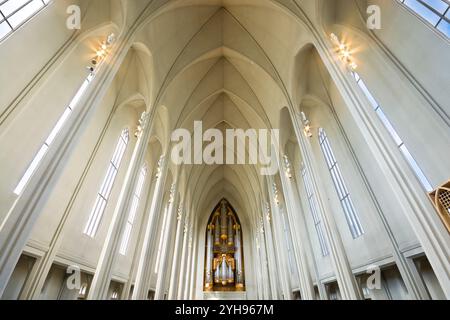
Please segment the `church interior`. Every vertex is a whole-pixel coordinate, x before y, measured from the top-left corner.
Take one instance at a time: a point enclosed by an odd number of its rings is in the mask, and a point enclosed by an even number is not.
[[[450,173],[448,160],[450,156],[450,0],[2,0],[0,9],[0,300],[446,300],[450,298]],[[233,142],[216,140],[218,133],[276,130],[279,138],[269,145],[278,168],[275,174],[262,174],[263,163],[194,162],[178,164],[173,161],[174,133],[179,128],[194,136],[198,122],[205,132],[215,133],[216,153],[251,159],[258,148],[248,133],[245,148],[239,155]],[[201,157],[212,137],[188,150],[194,158]]]

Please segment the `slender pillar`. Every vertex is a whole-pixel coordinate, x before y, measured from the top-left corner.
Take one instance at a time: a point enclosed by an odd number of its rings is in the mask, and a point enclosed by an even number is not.
[[[170,190],[169,203],[169,207],[167,211],[167,220],[166,224],[165,229],[160,232],[163,232],[161,253],[160,253],[159,266],[156,266],[158,271],[157,276],[157,280],[155,294],[155,300],[164,300],[166,277],[166,268],[168,257],[170,241],[171,232],[175,218],[175,204],[177,189],[177,183],[173,183]]]
[[[214,284],[214,278],[212,272],[213,247],[213,233],[212,226],[211,224],[209,225],[208,226],[206,244],[206,249],[207,255],[206,253],[205,274],[205,289],[208,290],[212,290],[212,288]]]
[[[188,254],[186,268],[186,272],[184,275],[183,294],[182,299],[184,300],[188,299],[189,294],[190,276],[191,268],[193,252],[193,226],[191,226],[189,233],[187,246]]]
[[[155,190],[152,201],[142,246],[139,261],[135,285],[132,298],[134,300],[147,300],[151,265],[151,257],[154,234],[154,229],[156,228],[157,214],[160,209],[163,196],[164,186],[168,168],[168,161],[165,156],[161,156],[157,169]]]
[[[307,190],[309,189],[306,185],[310,179],[308,173],[305,171],[305,175],[303,171],[306,169],[302,163],[302,171],[298,172],[297,179],[297,187],[299,203],[299,206],[306,207],[310,214],[312,215],[311,208],[308,198],[310,195]],[[325,286],[321,281],[319,272],[317,266],[317,262],[315,258],[311,243],[310,237],[307,235],[309,230],[305,230],[305,234],[304,241],[308,248],[307,252],[309,255],[309,259],[313,265],[313,269],[316,280],[319,293],[320,300],[326,300],[327,298],[326,290]],[[316,202],[316,195],[312,193],[312,201],[314,201],[314,206],[317,207]],[[304,218],[299,223],[303,224],[305,229],[306,229],[306,221],[305,217],[301,217]],[[300,190],[302,187],[299,182],[303,185],[303,194]],[[302,199],[307,203],[302,204]],[[327,249],[328,247],[328,241],[326,240]],[[302,212],[306,212],[303,209]]]
[[[262,300],[262,294],[263,290],[262,287],[261,268],[261,264],[260,251],[258,235],[256,230],[254,240],[255,240],[253,252],[252,256],[253,264],[254,276],[256,279],[256,299],[258,300]],[[253,240],[253,236],[251,239]]]
[[[283,295],[285,300],[290,300],[292,297],[292,290],[288,274],[288,260],[286,256],[285,247],[283,237],[284,239],[282,224],[280,220],[281,216],[280,217],[279,207],[278,190],[276,184],[273,183],[272,177],[268,177],[268,182],[272,182],[272,184],[268,186],[269,190],[270,197],[270,201],[272,208],[273,215],[272,216],[273,222],[273,226],[275,243],[277,248],[276,252],[278,257],[277,261],[279,269],[280,281],[281,282]]]
[[[192,248],[192,255],[190,271],[189,276],[189,283],[187,295],[187,299],[194,299],[195,289],[196,286],[195,283],[197,267],[198,239],[199,237],[197,236],[198,232],[198,225],[195,225],[194,230],[193,238],[191,246]]]
[[[295,222],[301,218],[303,227],[305,223],[301,216],[301,211],[298,205],[298,200],[295,196],[292,189],[294,176],[289,160],[285,154],[281,162],[279,157],[276,158],[279,159],[279,167],[284,168],[284,172],[280,172],[280,176],[285,197],[286,197],[285,202],[289,226],[291,233],[295,258],[298,270],[302,300],[314,300],[315,296],[313,283],[307,260],[307,256],[303,241],[300,237],[301,234],[307,234],[306,228],[302,228],[302,230],[298,230],[298,226]]]
[[[263,286],[263,299],[265,300],[269,300],[270,298],[270,285],[268,269],[268,262],[266,250],[265,235],[265,230],[264,226],[263,217],[259,217],[258,226],[260,230],[258,235],[259,239],[260,252],[261,262],[262,280]]]
[[[174,254],[171,271],[170,278],[168,298],[169,300],[173,300],[176,298],[177,290],[177,281],[179,277],[180,265],[182,262],[180,255],[180,248],[182,244],[183,236],[183,223],[184,225],[183,216],[183,206],[182,201],[178,208],[177,218],[176,237],[175,241]]]
[[[135,276],[137,269],[139,261],[139,255],[141,247],[140,240],[133,249],[132,264],[130,269],[129,276],[128,280],[124,286],[121,299],[124,300],[128,300],[132,297],[130,295],[132,287],[134,284]],[[146,196],[142,199],[146,199],[145,201],[144,212],[147,212],[147,208],[150,206],[152,198],[149,194],[153,194],[153,188],[156,183],[154,181],[150,181]],[[144,238],[145,231],[145,227],[147,223],[149,216],[144,214],[139,224],[139,230],[138,239],[142,239]]]
[[[183,299],[184,290],[185,286],[185,277],[187,270],[188,251],[189,233],[189,228],[188,219],[185,220],[183,231],[183,241],[181,259],[181,266],[179,276],[177,294],[177,300],[179,300]]]
[[[279,285],[278,281],[281,279],[277,272],[279,272],[276,261],[276,252],[274,248],[275,243],[274,243],[272,230],[271,223],[272,217],[270,208],[270,204],[267,202],[264,204],[265,208],[265,215],[263,219],[264,227],[265,231],[264,235],[266,247],[268,262],[269,276],[271,291],[271,296],[270,298],[275,300],[279,298]]]

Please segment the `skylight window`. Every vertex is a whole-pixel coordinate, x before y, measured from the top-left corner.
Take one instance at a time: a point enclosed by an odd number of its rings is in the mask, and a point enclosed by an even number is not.
[[[0,40],[4,38],[11,33],[17,29],[32,17],[35,15],[51,1],[49,0],[0,0]]]
[[[450,0],[398,0],[420,16],[449,38],[450,38]]]

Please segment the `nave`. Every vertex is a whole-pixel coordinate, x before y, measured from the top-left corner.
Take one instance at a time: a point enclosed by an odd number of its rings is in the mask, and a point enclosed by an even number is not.
[[[15,0],[0,1],[0,224],[0,298],[6,300],[443,300],[450,298],[450,188],[448,161],[450,154],[450,40],[449,0],[422,1],[360,0],[34,0],[20,7]],[[381,28],[367,28],[379,12]],[[79,15],[79,28],[70,28]]]

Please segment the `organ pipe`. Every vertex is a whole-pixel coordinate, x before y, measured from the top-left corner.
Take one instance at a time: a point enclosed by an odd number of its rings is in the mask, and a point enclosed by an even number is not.
[[[241,226],[235,213],[226,200],[222,200],[211,216],[206,234],[205,257],[205,268],[204,287],[205,291],[245,291],[242,237]]]
[[[212,273],[212,262],[213,254],[212,233],[212,226],[210,225],[208,226],[207,239],[207,249],[206,247],[207,253],[206,261],[205,280],[205,286],[207,289],[212,288],[213,284]]]
[[[220,245],[221,240],[220,235],[220,225],[219,216],[217,216],[216,221],[216,223],[214,227],[215,229],[215,241],[214,239],[215,245]]]
[[[227,211],[226,202],[224,201],[222,201],[221,206],[220,218],[221,234],[221,238],[224,240],[226,240],[228,236],[227,229],[228,226],[227,221],[228,216],[227,215]]]
[[[234,244],[233,233],[234,233],[233,226],[233,219],[231,215],[229,215],[228,218],[228,245],[231,246]]]

